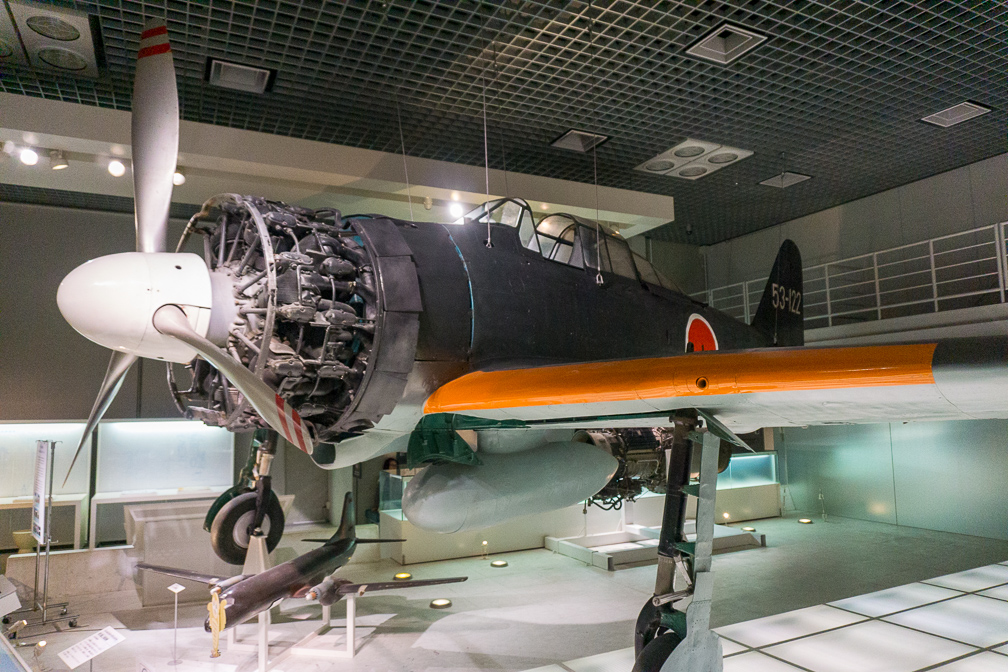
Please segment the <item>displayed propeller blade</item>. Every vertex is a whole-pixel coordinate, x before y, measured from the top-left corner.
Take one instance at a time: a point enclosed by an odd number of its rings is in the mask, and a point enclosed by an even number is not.
[[[135,355],[128,354],[117,351],[113,351],[108,367],[92,409],[89,415],[86,425],[63,484],[65,486],[84,445],[116,396],[127,373],[137,359]]]
[[[141,35],[133,89],[131,133],[137,252],[165,252],[167,243],[167,224],[178,152],[179,122],[179,111],[176,79],[166,25],[163,21],[152,21],[147,23]]]
[[[185,313],[176,305],[164,305],[154,313],[153,325],[160,333],[177,338],[194,349],[228,378],[231,383],[243,394],[250,404],[268,424],[294,445],[310,455],[313,451],[313,444],[307,428],[296,411],[272,389],[239,362],[193,330]]]

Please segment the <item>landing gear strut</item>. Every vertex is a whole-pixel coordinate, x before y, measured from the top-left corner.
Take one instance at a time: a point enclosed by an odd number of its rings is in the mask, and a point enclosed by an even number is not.
[[[205,519],[204,527],[211,535],[211,543],[216,554],[226,562],[236,565],[244,565],[251,535],[259,533],[265,536],[267,549],[271,552],[279,542],[284,530],[284,515],[279,501],[271,486],[270,468],[280,435],[274,430],[258,430],[255,435],[248,462],[240,473],[238,484],[223,493],[212,505]]]
[[[674,417],[675,427],[668,472],[668,481],[662,527],[659,542],[655,596],[642,608],[635,627],[635,672],[681,671],[698,672],[720,672],[722,668],[722,648],[718,637],[708,629],[713,588],[711,569],[716,483],[721,440],[709,432],[699,433],[697,415]],[[687,495],[698,497],[695,542],[687,542],[684,531]],[[702,444],[700,476],[698,484],[689,482],[693,442]],[[677,576],[682,587],[676,590]]]

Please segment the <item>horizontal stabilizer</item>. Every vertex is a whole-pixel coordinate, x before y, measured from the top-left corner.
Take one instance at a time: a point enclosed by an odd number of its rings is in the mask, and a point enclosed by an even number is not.
[[[344,584],[338,587],[338,594],[345,595],[353,594],[362,595],[366,592],[395,589],[428,586],[462,582],[466,581],[468,577],[449,577],[451,578],[420,580],[413,580],[386,582],[351,584]]]
[[[226,580],[230,577],[221,577],[199,573],[194,571],[167,567],[140,562],[136,566],[137,569],[149,570],[157,573],[184,579],[200,582],[212,586]]]

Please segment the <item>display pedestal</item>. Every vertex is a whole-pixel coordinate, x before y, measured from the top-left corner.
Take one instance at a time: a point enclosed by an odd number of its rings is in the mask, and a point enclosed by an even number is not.
[[[346,650],[331,647],[321,648],[312,645],[320,643],[322,637],[331,631],[331,606],[322,606],[322,622],[320,627],[285,650],[273,660],[269,661],[269,630],[271,619],[269,610],[263,612],[258,615],[257,640],[255,644],[239,641],[237,637],[237,624],[227,630],[226,642],[228,651],[247,652],[258,651],[258,672],[264,672],[292,657],[307,657],[321,659],[333,659],[352,658],[355,653],[355,629],[356,595],[351,595],[346,598]],[[264,536],[252,536],[242,573],[246,575],[258,574],[271,567]]]

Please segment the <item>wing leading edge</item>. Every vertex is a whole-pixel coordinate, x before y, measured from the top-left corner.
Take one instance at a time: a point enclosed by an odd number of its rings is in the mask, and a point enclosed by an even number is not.
[[[797,426],[817,424],[1008,417],[1008,337],[987,337],[914,344],[831,348],[775,348],[730,352],[707,352],[660,358],[608,361],[470,373],[446,384],[434,392],[425,404],[425,413],[458,413],[498,420],[565,421],[569,419],[651,414],[685,408],[705,409],[738,432],[765,426]]]

